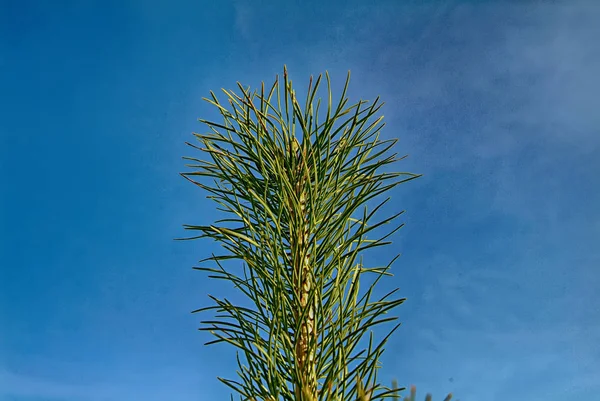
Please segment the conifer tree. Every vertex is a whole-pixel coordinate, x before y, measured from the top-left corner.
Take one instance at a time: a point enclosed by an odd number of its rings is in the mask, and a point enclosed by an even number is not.
[[[202,322],[202,328],[217,337],[210,343],[228,342],[238,349],[238,379],[218,378],[237,393],[241,400],[266,401],[372,401],[397,396],[398,387],[388,388],[377,380],[381,355],[387,340],[400,324],[396,324],[377,342],[372,329],[397,319],[387,314],[405,300],[395,296],[396,290],[377,298],[374,291],[380,279],[388,275],[395,257],[384,267],[364,267],[361,252],[392,243],[385,240],[403,225],[396,225],[380,238],[368,238],[379,228],[396,220],[403,212],[372,222],[374,215],[390,198],[370,210],[365,203],[418,176],[411,173],[382,171],[385,166],[397,161],[396,154],[385,155],[397,140],[379,141],[383,116],[376,116],[382,105],[378,98],[372,103],[363,100],[348,106],[349,72],[339,102],[332,101],[330,76],[326,73],[327,88],[325,110],[320,116],[321,99],[315,100],[322,76],[309,82],[306,100],[302,108],[284,66],[283,83],[277,78],[267,93],[263,82],[260,91],[252,92],[238,83],[239,93],[223,89],[227,102],[222,104],[213,92],[207,101],[218,109],[223,118],[221,123],[200,119],[212,132],[205,134],[194,134],[199,144],[187,144],[210,157],[211,161],[196,157],[186,157],[192,170],[181,175],[207,192],[229,217],[209,225],[185,225],[199,234],[186,239],[211,238],[221,244],[226,252],[203,259],[215,264],[195,268],[209,273],[210,277],[229,281],[247,300],[250,308],[210,295],[215,304],[194,312],[214,310],[216,318]],[[362,290],[360,284],[366,274],[375,278]],[[241,265],[225,266],[225,260],[239,260]]]

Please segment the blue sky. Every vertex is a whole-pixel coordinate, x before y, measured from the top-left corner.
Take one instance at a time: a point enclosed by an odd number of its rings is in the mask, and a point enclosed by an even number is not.
[[[377,266],[402,251],[387,287],[397,286],[408,301],[396,310],[403,325],[388,344],[380,377],[431,392],[437,400],[450,390],[464,401],[491,401],[503,399],[595,400],[600,389],[600,247],[592,245],[600,240],[600,111],[600,47],[600,4],[593,2],[543,2],[287,1],[110,1],[47,2],[4,0],[0,2],[0,249],[0,401],[44,401],[199,400],[228,399],[229,392],[215,376],[235,377],[234,352],[227,346],[204,347],[209,335],[196,331],[200,317],[189,311],[209,304],[206,294],[227,295],[226,289],[190,268],[219,247],[210,241],[176,242],[171,239],[184,235],[181,225],[214,222],[214,205],[177,174],[185,169],[181,156],[195,154],[183,144],[204,129],[195,119],[217,117],[214,109],[200,100],[211,90],[272,82],[286,63],[296,86],[302,89],[310,76],[329,70],[338,94],[348,69],[352,71],[350,99],[382,97],[387,124],[382,137],[400,139],[396,151],[411,155],[398,168],[425,175],[395,190],[388,212],[406,209],[405,226],[394,238],[394,245],[364,260]]]

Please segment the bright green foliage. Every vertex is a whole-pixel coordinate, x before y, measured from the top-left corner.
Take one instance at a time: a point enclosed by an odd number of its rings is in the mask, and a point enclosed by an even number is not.
[[[396,141],[378,141],[383,117],[373,118],[381,106],[377,100],[366,108],[366,100],[347,107],[348,77],[338,104],[332,101],[330,80],[327,74],[328,98],[324,120],[319,114],[321,99],[314,103],[321,77],[309,84],[306,102],[302,110],[285,69],[282,91],[278,78],[267,94],[263,84],[260,92],[251,92],[239,84],[240,94],[224,90],[228,104],[221,104],[213,92],[207,101],[217,107],[224,119],[223,123],[200,120],[211,128],[212,134],[194,134],[203,146],[189,145],[209,155],[213,162],[190,157],[192,171],[181,175],[207,191],[230,217],[205,226],[186,225],[185,229],[200,231],[199,235],[188,239],[208,237],[220,243],[228,253],[204,259],[214,261],[217,267],[196,267],[214,278],[230,281],[254,306],[245,307],[211,296],[216,305],[197,311],[216,310],[217,319],[201,322],[217,339],[209,343],[228,342],[238,349],[239,380],[218,378],[238,393],[242,400],[336,401],[375,400],[394,397],[394,390],[382,385],[376,380],[380,357],[387,339],[397,325],[379,343],[374,340],[372,328],[397,319],[385,315],[405,300],[393,298],[395,290],[376,300],[372,299],[376,284],[388,271],[395,258],[385,267],[366,268],[358,258],[360,251],[389,244],[385,239],[401,227],[397,226],[382,238],[368,239],[367,234],[397,218],[403,212],[374,223],[370,222],[375,213],[389,198],[368,212],[366,202],[419,175],[410,173],[380,172],[381,168],[396,161],[395,154],[379,159]],[[221,264],[226,259],[241,259],[243,267],[236,271]],[[373,274],[374,282],[360,292],[360,279],[366,274]],[[200,176],[212,179],[210,185],[196,181]],[[363,350],[358,343],[368,335],[368,345]]]

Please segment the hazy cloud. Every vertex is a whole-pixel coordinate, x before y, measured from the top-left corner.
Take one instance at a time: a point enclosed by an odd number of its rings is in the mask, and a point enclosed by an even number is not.
[[[248,41],[251,40],[252,19],[253,15],[253,6],[251,2],[244,0],[238,0],[234,2],[235,18],[235,27],[244,39]]]

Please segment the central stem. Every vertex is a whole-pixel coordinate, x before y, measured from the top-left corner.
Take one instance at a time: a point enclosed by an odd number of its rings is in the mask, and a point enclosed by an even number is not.
[[[295,312],[296,323],[301,319],[299,332],[295,336],[295,355],[301,374],[301,383],[296,385],[296,400],[317,400],[317,382],[315,360],[315,347],[310,345],[316,341],[315,318],[315,302],[311,302],[310,297],[311,290],[314,285],[314,279],[308,251],[309,243],[309,235],[308,218],[306,208],[306,184],[307,178],[304,171],[305,155],[301,153],[296,138],[292,138],[292,155],[297,156],[296,168],[294,172],[295,190],[296,197],[299,201],[299,207],[290,204],[291,230],[290,237],[292,254],[293,281],[298,287],[295,292],[299,300],[300,309]],[[302,316],[308,306],[308,311]]]

